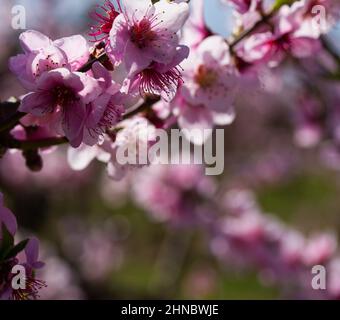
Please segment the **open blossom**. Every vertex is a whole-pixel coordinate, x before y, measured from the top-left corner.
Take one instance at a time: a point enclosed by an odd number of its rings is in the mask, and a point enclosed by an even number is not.
[[[55,69],[64,67],[71,71],[75,71],[88,60],[89,54],[89,50],[86,39],[80,35],[76,35],[63,38],[53,41],[43,34],[34,30],[29,30],[22,33],[19,38],[24,53],[11,58],[10,57],[9,66],[11,70],[18,78],[26,89],[30,90],[34,89],[38,78],[45,72]]]
[[[98,97],[90,103],[86,105],[86,119],[84,124],[83,137],[83,142],[91,146],[97,143],[99,138],[108,130],[122,120],[122,117],[125,112],[125,105],[127,100],[129,100],[129,96],[120,92],[121,86],[114,81],[109,71],[107,71],[103,65],[97,62],[92,67],[92,72],[95,79],[97,79],[99,85],[102,91]]]
[[[25,242],[22,242],[16,246],[14,246],[14,236],[17,230],[17,222],[15,217],[11,211],[4,206],[2,193],[0,191],[0,246],[2,250],[5,250],[5,256],[3,252],[0,261],[0,300],[22,300],[37,299],[39,290],[45,287],[45,283],[35,278],[35,271],[43,267],[44,263],[39,260],[39,242],[35,237],[28,240],[23,248],[19,246]],[[23,267],[25,271],[25,288],[14,289],[12,285],[12,280],[15,275],[12,271],[13,267],[18,265]],[[2,233],[5,229],[9,232],[11,239],[7,239],[6,243],[2,243],[3,237]],[[24,252],[22,254],[21,252],[24,248]],[[11,252],[16,252],[15,254],[11,254]]]
[[[117,132],[113,132],[110,137],[107,136],[102,142],[92,147],[81,145],[80,148],[68,150],[68,160],[71,167],[75,170],[83,170],[95,159],[107,164],[108,175],[115,180],[121,180],[131,170],[142,167],[149,164],[152,159],[148,159],[148,150],[156,141],[156,129],[147,119],[137,116],[120,122]]]
[[[139,88],[139,92],[141,96],[145,96],[147,94],[155,95],[159,95],[166,101],[171,101],[175,95],[178,87],[179,87],[183,80],[182,77],[182,68],[178,65],[183,59],[183,57],[187,58],[189,55],[189,48],[185,46],[179,46],[177,49],[178,54],[175,56],[174,60],[167,64],[153,62],[149,67],[144,69],[133,77],[132,80],[135,86]]]
[[[248,63],[269,63],[270,66],[276,66],[289,54],[297,58],[304,58],[309,57],[319,51],[320,47],[320,43],[318,39],[319,34],[314,29],[307,25],[302,23],[301,19],[298,18],[289,6],[283,6],[280,10],[279,15],[276,19],[274,28],[274,32],[268,31],[254,34],[244,41],[243,47],[239,48],[238,54]]]
[[[146,119],[138,116],[125,120],[119,124],[124,128],[118,131],[114,142],[111,147],[111,158],[108,164],[108,173],[111,178],[118,180],[122,179],[129,171],[138,168],[149,165],[151,160],[148,153],[149,148],[156,142],[156,128]],[[123,159],[126,155],[128,153],[127,158]]]
[[[184,44],[188,46],[192,49],[196,49],[201,42],[207,37],[212,35],[212,32],[208,28],[205,22],[204,11],[204,0],[191,0],[190,15],[182,30],[182,35],[181,39]]]
[[[204,201],[200,202],[200,198],[209,198],[214,194],[215,188],[214,180],[204,175],[202,166],[192,164],[160,165],[155,165],[140,170],[133,178],[133,190],[137,203],[147,210],[156,221],[165,222],[176,225],[194,224],[198,224],[203,221],[205,215],[211,213],[204,204]]]
[[[69,140],[71,145],[75,147],[79,146],[83,139],[83,129],[86,118],[86,105],[94,101],[101,94],[101,89],[96,79],[84,74],[76,72],[71,72],[65,68],[60,68],[44,73],[37,81],[36,90],[24,96],[19,110],[33,115],[39,117],[45,117],[52,122],[58,132],[65,135]]]
[[[28,240],[25,248],[24,253],[0,263],[0,300],[36,300],[39,296],[39,291],[46,286],[45,282],[36,278],[35,276],[35,272],[43,267],[44,263],[38,260],[39,252],[39,242],[35,237]],[[12,280],[15,275],[11,272],[13,267],[19,265],[25,268],[25,288],[14,289],[12,286]]]
[[[340,3],[338,1],[326,0],[300,0],[294,2],[291,7],[292,16],[295,20],[300,22],[303,28],[310,31],[314,33],[315,37],[328,32],[335,23],[339,16]]]
[[[336,252],[336,240],[333,234],[327,233],[306,237],[298,231],[283,225],[275,219],[261,212],[251,193],[243,190],[232,190],[227,193],[224,203],[229,215],[217,223],[217,230],[212,243],[212,250],[220,259],[227,263],[238,263],[237,267],[251,265],[256,267],[287,289],[292,283],[294,287],[294,296],[301,298],[321,298],[334,299],[339,297],[339,259]],[[327,288],[322,293],[311,289],[311,267],[320,264],[325,266],[327,271],[331,276],[334,285],[331,286],[327,275]]]
[[[254,26],[255,23],[261,19],[261,13],[264,12],[264,5],[262,0],[222,0],[225,2],[231,3],[234,9],[235,23],[237,27],[241,30],[246,30]]]
[[[32,91],[22,98],[20,111],[28,113],[23,122],[26,126],[38,126],[34,136],[26,132],[27,138],[35,138],[39,136],[43,137],[43,132],[53,135],[65,135],[73,147],[79,146],[81,142],[91,145],[97,143],[99,138],[106,130],[120,121],[124,110],[124,99],[126,95],[120,93],[120,86],[113,81],[110,73],[99,63],[95,63],[92,67],[91,73],[85,74],[76,71],[88,58],[88,49],[85,38],[78,36],[60,39],[53,42],[41,33],[34,31],[28,31],[21,34],[21,41],[25,53],[11,59],[10,64],[12,70],[24,84],[29,83],[26,87]]]
[[[237,89],[237,84],[238,78],[231,64],[228,47],[223,38],[219,36],[212,36],[205,39],[196,50],[183,65],[185,71],[183,74],[184,83],[180,86],[176,97],[169,105],[163,108],[170,108],[176,117],[181,128],[190,129],[212,129],[215,124],[222,125],[230,124],[234,118],[234,112],[233,103]],[[203,134],[191,138],[193,143],[202,144],[205,138]]]
[[[142,1],[126,0],[123,5],[120,0],[117,4],[119,15],[115,17],[109,37],[109,47],[107,52],[114,63],[122,63],[127,72],[128,78],[133,81],[137,79],[141,82],[140,90],[146,89],[146,93],[156,93],[161,92],[165,87],[165,90],[171,91],[175,81],[176,85],[180,78],[177,67],[188,55],[188,50],[179,45],[179,38],[178,33],[187,19],[189,12],[188,4],[184,2],[179,3],[162,0],[153,5],[151,1]]]
[[[336,252],[337,248],[337,241],[336,237],[332,234],[319,234],[315,235],[308,240],[304,249],[302,257],[305,264],[312,266],[320,264],[324,264],[328,262],[332,258]]]
[[[112,29],[110,33],[110,45],[112,49],[112,57],[117,61],[123,61],[130,74],[134,74],[139,72],[148,67],[152,62],[165,63],[170,63],[174,58],[179,41],[177,33],[183,25],[188,16],[189,10],[187,3],[169,3],[168,1],[162,0],[153,5],[151,1],[136,1],[128,0],[124,2],[124,8],[120,4],[121,9],[121,13],[114,21]]]

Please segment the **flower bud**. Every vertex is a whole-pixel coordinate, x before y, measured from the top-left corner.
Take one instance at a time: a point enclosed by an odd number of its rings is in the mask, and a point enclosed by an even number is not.
[[[43,165],[43,161],[37,149],[33,149],[35,150],[27,150],[23,151],[23,155],[26,161],[26,166],[32,171],[37,172],[42,170]]]

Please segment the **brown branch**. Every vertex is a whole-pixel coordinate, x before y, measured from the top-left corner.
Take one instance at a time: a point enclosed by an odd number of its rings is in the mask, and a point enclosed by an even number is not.
[[[130,118],[151,108],[153,105],[154,104],[160,100],[160,98],[155,96],[153,97],[148,97],[140,106],[133,110],[125,114],[123,117],[124,120]]]
[[[232,41],[229,43],[229,47],[231,51],[235,48],[234,47],[247,37],[249,36],[259,28],[264,25],[268,24],[269,20],[277,13],[278,9],[279,8],[275,8],[270,12],[262,16],[261,20],[257,21],[250,29],[246,30],[243,32]]]
[[[108,58],[107,54],[105,52],[103,53],[97,57],[94,57],[91,59],[81,67],[78,70],[78,72],[80,72],[84,73],[90,70],[93,64],[98,61],[99,62],[103,63],[107,62]]]
[[[57,146],[68,142],[67,138],[63,137],[56,137],[54,138],[48,138],[44,139],[32,140],[23,141],[12,138],[6,140],[2,142],[3,146],[9,149],[30,150],[38,149],[41,148],[45,148],[53,146]]]

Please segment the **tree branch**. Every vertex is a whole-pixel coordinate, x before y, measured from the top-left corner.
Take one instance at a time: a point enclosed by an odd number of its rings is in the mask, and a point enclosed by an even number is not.
[[[149,97],[138,107],[130,112],[126,113],[123,117],[124,120],[132,117],[147,110],[152,107],[152,105],[159,101],[160,99],[161,98],[154,96],[156,97]]]
[[[15,139],[6,139],[3,143],[4,146],[9,149],[30,150],[38,149],[41,148],[45,148],[60,145],[65,143],[69,143],[66,137],[57,137],[55,138],[50,138],[35,140],[31,140],[23,141]]]

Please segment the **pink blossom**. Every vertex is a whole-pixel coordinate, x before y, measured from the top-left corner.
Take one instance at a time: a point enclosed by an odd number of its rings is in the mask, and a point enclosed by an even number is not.
[[[24,96],[19,110],[39,117],[45,117],[55,116],[53,125],[57,127],[56,131],[66,136],[69,140],[71,145],[75,147],[79,146],[83,139],[83,130],[86,117],[86,105],[94,101],[101,94],[101,89],[96,79],[81,73],[75,72],[71,72],[67,69],[63,68],[59,68],[45,73],[37,80],[36,90]]]
[[[144,159],[144,156],[148,156],[147,150],[156,142],[156,133],[155,128],[149,121],[144,118],[138,116],[125,120],[120,123],[123,129],[118,131],[114,143],[110,146],[110,150],[105,150],[111,153],[111,158],[107,168],[110,177],[116,180],[120,180],[125,177],[128,172],[130,171],[150,164],[151,159]],[[121,163],[121,159],[118,158],[122,155],[116,152],[123,150],[128,150],[129,154],[129,159],[131,159],[133,163]]]
[[[28,270],[30,274],[33,270],[42,268],[45,264],[41,261],[39,261],[39,241],[37,238],[33,237],[34,238],[30,238],[25,248],[25,252],[26,260],[25,264],[24,264],[27,270]]]
[[[222,125],[230,124],[234,118],[234,109],[232,104],[234,100],[237,89],[237,83],[238,79],[234,69],[231,65],[229,53],[229,49],[223,38],[219,36],[212,36],[205,39],[196,50],[183,65],[184,70],[183,77],[184,82],[179,88],[176,96],[169,106],[173,113],[178,118],[178,122],[181,128],[192,129],[212,129],[215,124]],[[201,145],[204,141],[204,135],[198,135],[191,141]]]
[[[37,239],[33,238],[26,240],[26,243],[21,241],[21,244],[25,244],[23,255],[21,252],[23,248],[18,253],[18,247],[14,243],[14,237],[17,230],[17,224],[16,219],[12,212],[3,206],[3,196],[0,191],[0,242],[2,249],[5,249],[4,253],[8,255],[3,256],[0,262],[0,300],[22,300],[37,299],[39,290],[46,286],[44,282],[35,278],[35,271],[43,267],[45,265],[40,261],[38,260],[39,252],[39,243]],[[26,272],[25,275],[25,288],[14,289],[12,285],[12,279],[16,275],[12,273],[12,268],[17,265],[20,265],[24,267]],[[11,241],[2,242],[3,224],[10,233],[12,237]],[[11,255],[14,249],[17,250],[15,254]]]
[[[177,33],[183,25],[189,14],[189,9],[187,3],[172,3],[162,0],[153,5],[151,1],[136,1],[128,0],[124,2],[124,8],[119,4],[121,13],[115,20],[110,35],[110,43],[112,50],[111,54],[115,61],[123,61],[130,75],[136,74],[149,66],[153,62],[168,64],[172,61],[177,52],[178,40]]]
[[[189,18],[185,24],[183,28],[182,35],[182,42],[188,46],[192,49],[196,49],[201,42],[206,38],[212,35],[211,31],[207,27],[205,22],[204,11],[204,0],[192,0],[190,8],[190,14]]]
[[[303,258],[306,265],[311,266],[319,264],[323,264],[327,262],[333,256],[336,251],[337,247],[337,241],[335,236],[331,234],[321,234],[312,237],[309,239],[304,249]]]
[[[125,111],[125,100],[129,98],[128,96],[120,92],[120,85],[114,82],[110,73],[97,61],[92,67],[92,72],[95,79],[97,79],[102,91],[102,93],[93,101],[86,105],[86,119],[84,124],[83,137],[82,141],[88,145],[95,145],[98,141],[99,137],[102,137],[105,132],[122,120],[122,116]]]
[[[162,0],[153,5],[151,1],[135,1],[129,0],[124,2],[124,6],[118,1],[119,14],[114,20],[110,36],[110,48],[107,50],[109,55],[115,63],[122,63],[127,72],[128,78],[134,80],[138,77],[141,83],[140,90],[147,89],[146,93],[154,93],[160,91],[164,86],[169,92],[174,84],[176,85],[180,77],[177,73],[177,65],[187,57],[187,50],[182,50],[179,44],[179,38],[177,34],[187,19],[189,12],[188,4],[184,2],[179,3]]]
[[[246,62],[253,63],[269,63],[270,66],[276,66],[289,54],[297,58],[305,58],[310,56],[320,50],[320,44],[317,33],[315,34],[314,29],[304,25],[300,19],[296,17],[290,6],[283,6],[275,23],[274,32],[269,31],[265,32],[257,33],[245,40],[242,47],[239,49],[238,53]]]
[[[18,78],[26,89],[32,90],[34,89],[38,78],[44,73],[51,70],[64,67],[71,71],[75,71],[88,60],[89,54],[89,49],[85,38],[80,35],[76,35],[69,37],[63,38],[53,41],[38,31],[29,30],[22,33],[19,38],[24,53],[23,53],[9,59],[9,66],[11,70]]]
[[[126,176],[129,171],[139,168],[149,164],[151,159],[145,159],[144,160],[144,155],[148,156],[149,147],[156,142],[156,133],[155,128],[147,119],[137,116],[120,122],[119,126],[119,130],[110,137],[108,136],[98,144],[92,147],[84,145],[77,149],[68,149],[68,160],[71,167],[75,170],[84,170],[92,161],[96,159],[107,164],[108,175],[115,180],[120,180]],[[123,154],[117,155],[118,150],[123,153],[124,150],[129,152],[129,159],[123,159],[123,161],[119,158]],[[121,163],[126,160],[126,163]]]
[[[323,34],[327,33],[336,22],[339,17],[339,13],[340,5],[337,1],[327,0],[301,0],[299,1],[295,1],[291,6],[290,12],[291,12],[293,18],[301,23],[301,28],[313,33],[316,38]]]
[[[336,298],[339,294],[339,281],[335,279],[339,276],[339,260],[336,251],[336,238],[331,234],[326,233],[306,238],[298,231],[281,224],[274,218],[261,212],[252,194],[245,190],[229,190],[226,196],[226,208],[231,211],[222,221],[218,221],[212,243],[212,249],[215,254],[226,263],[247,267],[251,266],[257,267],[261,274],[266,274],[268,279],[276,282],[288,290],[293,284],[296,297],[308,298]],[[328,279],[327,290],[321,294],[311,290],[311,267],[318,264],[324,265],[327,271],[327,278],[329,274],[333,285],[329,286],[330,283]]]
[[[232,105],[235,95],[237,87],[237,79],[234,68],[232,67],[229,53],[229,49],[223,38],[219,36],[211,36],[204,40],[197,49],[195,53],[182,65],[185,70],[183,75],[184,83],[180,89],[180,93],[187,102],[194,105],[203,105],[218,113],[224,114],[229,113],[233,113],[232,109]]]
[[[189,48],[185,46],[178,46],[176,55],[172,61],[168,64],[152,62],[150,66],[139,73],[133,78],[134,86],[137,86],[139,88],[139,92],[142,97],[146,94],[156,95],[160,95],[165,101],[171,101],[176,93],[178,86],[183,82],[182,78],[181,69],[179,65],[183,59],[189,57]]]
[[[213,180],[208,177],[204,176],[203,168],[201,166],[192,164],[180,164],[178,165],[153,165],[147,168],[140,170],[133,178],[133,190],[137,203],[147,210],[156,221],[165,222],[175,225],[199,224],[203,223],[205,215],[212,214],[200,197],[208,199],[215,193],[215,186]]]
[[[231,1],[234,5],[235,10],[234,14],[236,18],[236,25],[237,25],[242,29],[247,30],[254,26],[256,22],[257,22],[261,19],[261,15],[264,11],[263,5],[263,1],[261,0],[231,0]]]

